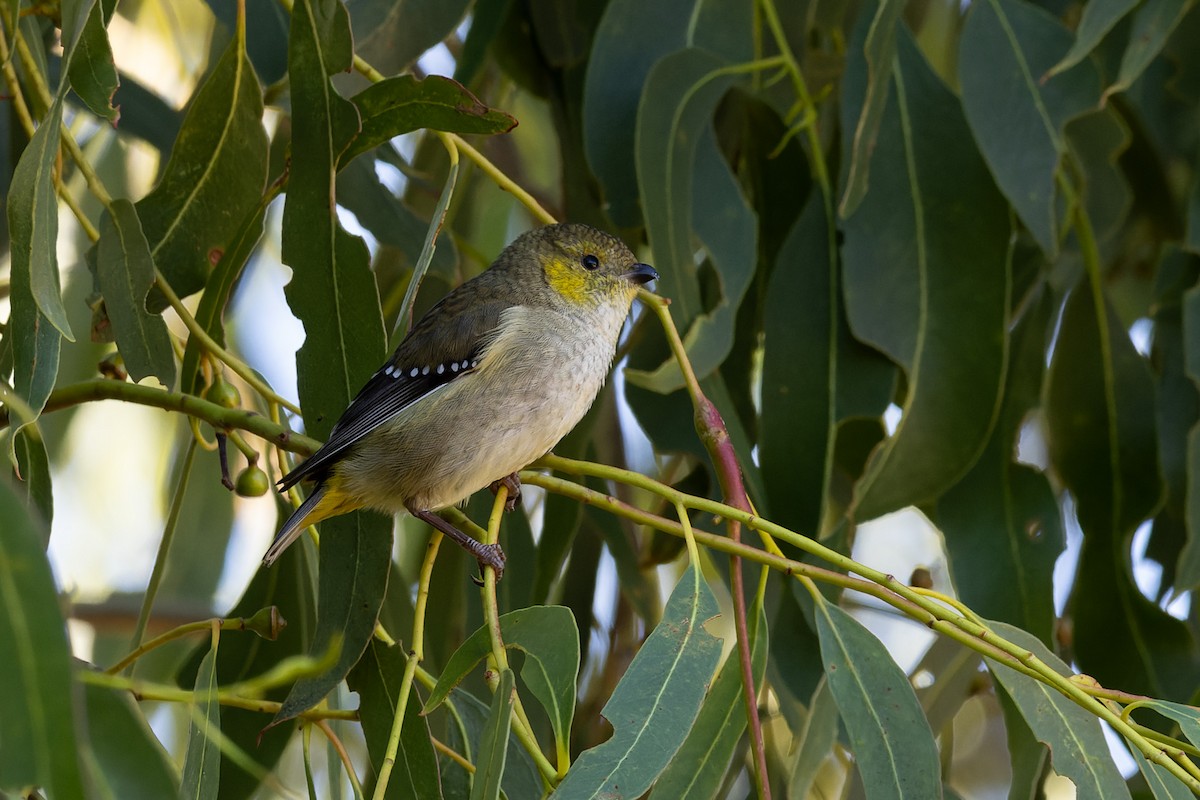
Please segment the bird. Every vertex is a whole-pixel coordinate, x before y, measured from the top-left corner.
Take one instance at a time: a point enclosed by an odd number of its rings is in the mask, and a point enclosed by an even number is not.
[[[433,512],[459,503],[477,491],[502,482],[519,493],[516,472],[550,451],[585,415],[605,382],[621,331],[639,287],[660,277],[654,268],[639,261],[620,239],[585,224],[563,223],[534,228],[515,239],[486,270],[449,292],[414,325],[388,361],[368,380],[333,427],[327,441],[278,482],[281,493],[304,481],[313,489],[282,526],[262,559],[268,568],[306,527],[327,518],[364,508],[390,514],[407,511],[457,542],[484,566],[503,572],[505,557],[499,545],[485,545]]]

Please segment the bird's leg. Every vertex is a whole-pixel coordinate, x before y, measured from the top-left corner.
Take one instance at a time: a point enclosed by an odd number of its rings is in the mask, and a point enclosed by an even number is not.
[[[491,566],[496,570],[497,581],[502,576],[506,559],[505,555],[499,544],[484,544],[476,539],[465,534],[443,518],[428,510],[418,510],[410,507],[409,511],[415,517],[422,520],[447,536],[476,558],[482,571],[484,566]]]
[[[493,495],[497,494],[500,487],[504,485],[508,490],[505,506],[505,510],[510,512],[514,510],[521,497],[521,483],[517,473],[514,472],[490,484],[489,488]]]

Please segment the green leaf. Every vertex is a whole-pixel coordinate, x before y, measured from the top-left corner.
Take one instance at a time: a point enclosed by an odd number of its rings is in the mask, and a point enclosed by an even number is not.
[[[1070,48],[1071,36],[1048,12],[1019,0],[988,0],[971,5],[959,45],[959,72],[962,88],[962,101],[968,123],[995,180],[1043,251],[1052,258],[1058,254],[1059,226],[1055,181],[1061,158],[1067,153],[1062,129],[1070,119],[1098,105],[1100,88],[1098,72],[1088,60],[1042,83],[1040,79]]]
[[[816,604],[816,622],[827,679],[850,739],[856,765],[869,796],[930,800],[943,796],[938,751],[928,724],[907,678],[878,639],[846,612],[821,598]]]
[[[1075,39],[1066,55],[1043,76],[1049,78],[1065,71],[1076,65],[1090,54],[1110,30],[1138,4],[1137,0],[1099,0],[1085,4],[1075,35]]]
[[[1111,103],[1100,110],[1082,115],[1071,122],[1066,128],[1067,142],[1074,157],[1073,161],[1078,167],[1084,205],[1094,229],[1114,240],[1113,232],[1119,231],[1129,212],[1133,201],[1133,192],[1119,161],[1128,152],[1132,139],[1129,127],[1122,115]]]
[[[725,60],[703,49],[685,49],[664,58],[650,70],[639,106],[636,130],[636,166],[647,231],[655,263],[661,275],[659,293],[671,298],[671,311],[698,377],[705,377],[715,370],[731,349],[737,307],[753,275],[756,234],[755,217],[715,146],[710,120],[723,94],[740,80]],[[722,284],[722,295],[708,307],[702,303],[692,235],[694,229],[704,241]],[[683,385],[677,364],[669,360],[649,374],[627,369],[627,378],[637,384],[665,394]]]
[[[70,649],[53,577],[43,548],[44,534],[29,515],[23,500],[5,478],[0,483],[0,584],[0,653],[6,654],[0,661],[0,748],[5,756],[0,759],[0,790],[15,792],[25,786],[43,786],[53,798],[81,798],[85,796],[75,715],[76,693],[72,685]]]
[[[1180,589],[1193,589],[1200,586],[1200,422],[1192,427],[1187,437],[1186,466],[1187,481],[1185,514],[1187,522],[1188,538],[1178,561],[1176,584]],[[1193,383],[1200,389],[1200,285],[1187,290],[1183,296],[1182,318],[1185,371]]]
[[[795,731],[795,752],[790,765],[790,774],[788,782],[788,798],[806,798],[821,766],[833,751],[838,729],[838,711],[827,677],[822,677],[809,703],[803,726]]]
[[[61,296],[59,269],[56,252],[58,228],[58,206],[52,173],[57,159],[62,115],[62,100],[56,99],[21,155],[13,174],[7,205],[15,301],[18,284],[27,291],[36,304],[37,318],[35,325],[52,324],[67,340],[74,341]],[[41,353],[24,355],[19,347],[17,354],[19,370],[29,356]],[[41,406],[34,396],[24,395],[32,407],[39,411]]]
[[[419,56],[448,37],[461,22],[469,6],[468,0],[346,0],[351,18],[356,52],[385,74],[394,74],[406,71]]]
[[[1160,506],[1163,491],[1158,460],[1155,400],[1151,374],[1103,295],[1098,298],[1088,282],[1082,282],[1068,296],[1047,380],[1045,402],[1049,456],[1074,500],[1084,537],[1076,579],[1068,606],[1073,619],[1076,654],[1080,667],[1105,685],[1121,686],[1124,691],[1166,698],[1187,698],[1195,690],[1195,675],[1200,671],[1200,654],[1187,627],[1141,595],[1130,573],[1127,544],[1134,529]]]
[[[496,800],[500,797],[501,783],[505,769],[508,747],[508,735],[516,694],[514,675],[511,670],[501,669],[488,720],[483,730],[475,763],[476,769],[472,782],[470,800]]]
[[[1179,725],[1182,734],[1194,745],[1200,745],[1200,711],[1197,707],[1155,699],[1139,700],[1135,707],[1151,708]]]
[[[229,685],[261,675],[285,659],[306,653],[314,634],[315,614],[310,548],[297,544],[284,552],[272,570],[258,570],[236,604],[225,616],[232,617],[250,617],[260,609],[275,605],[287,625],[275,641],[269,642],[259,636],[248,634],[225,635],[215,665],[215,678],[218,685]],[[266,771],[273,770],[294,732],[285,725],[263,730],[263,715],[258,712],[226,706],[222,711],[221,731],[231,742],[239,747]],[[259,787],[259,779],[222,754],[219,796],[224,800],[248,797]],[[195,685],[201,663],[210,651],[206,642],[196,646],[176,675],[175,680],[182,688]],[[285,686],[267,691],[263,698],[280,703],[288,694]]]
[[[976,682],[979,676],[980,658],[976,652],[947,637],[938,637],[910,674],[922,677],[922,686],[916,690],[916,694],[932,730],[939,734],[947,731],[965,702],[977,692]]]
[[[255,212],[265,187],[268,163],[268,141],[262,125],[262,92],[246,54],[244,35],[236,36],[193,97],[161,179],[154,189],[136,205],[154,261],[178,296],[188,296],[204,286],[213,267],[227,249],[233,248],[246,218]],[[160,310],[167,304],[159,292],[151,293],[150,310]]]
[[[333,91],[328,75],[351,66],[351,42],[345,8],[336,0],[304,1],[295,4],[292,17],[289,69],[293,114],[291,171],[282,227],[283,261],[293,268],[293,279],[285,291],[290,305],[309,333],[297,354],[299,394],[309,435],[323,438],[375,368],[384,360],[385,339],[377,291],[364,244],[338,226],[331,190],[338,154],[357,129],[357,111]],[[385,592],[392,546],[391,520],[371,512],[356,512],[322,522],[322,546],[320,550],[317,628],[310,653],[323,653],[337,637],[342,643],[338,662],[327,674],[298,682],[271,724],[275,725],[316,704],[346,676],[370,640]]]
[[[447,745],[473,762],[477,761],[484,730],[491,720],[489,707],[462,689],[454,689],[446,703],[455,710],[448,722]],[[510,730],[508,737],[508,753],[501,786],[509,798],[541,797],[543,785],[538,771],[531,758],[514,734]],[[443,793],[447,798],[468,797],[470,776],[458,763],[445,757],[441,763]]]
[[[248,215],[209,277],[194,313],[194,319],[213,340],[223,346],[225,342],[223,313],[245,267],[262,238],[267,207],[264,202],[253,214]],[[202,376],[199,370],[200,358],[204,350],[197,337],[189,335],[181,364],[181,392],[192,394],[198,393],[202,387]]]
[[[1008,750],[1011,762],[1012,778],[1008,797],[1012,800],[1033,800],[1041,795],[1050,753],[1049,748],[1039,742],[1014,701],[1002,684],[995,682],[993,687],[1003,715]]]
[[[385,756],[399,699],[399,689],[407,658],[399,646],[388,647],[373,639],[357,664],[347,677],[349,688],[360,695],[359,713],[373,768],[378,777]],[[401,728],[399,744],[385,797],[418,800],[443,797],[438,775],[438,766],[427,719],[420,713],[421,705],[415,686],[410,686]]]
[[[180,788],[180,776],[176,767],[148,724],[146,717],[128,692],[84,683],[89,740],[98,766],[97,781],[103,783],[107,796],[115,798],[150,797],[178,797]]]
[[[1053,306],[1045,291],[1017,323],[1012,335],[1012,351],[1000,419],[984,452],[966,476],[938,500],[936,523],[944,535],[948,558],[959,598],[977,613],[1022,627],[1048,644],[1052,642],[1055,613],[1053,598],[1053,570],[1066,542],[1058,500],[1046,476],[1013,460],[1023,421],[1031,409],[1039,403],[1045,370],[1045,350]]]
[[[637,797],[646,791],[675,755],[695,720],[721,653],[720,640],[709,633],[703,625],[718,613],[716,601],[696,567],[690,566],[672,592],[661,620],[639,650],[601,713],[614,727],[612,738],[580,755],[552,796],[560,800],[614,796]]]
[[[41,521],[45,534],[49,536],[51,523],[53,519],[53,503],[52,480],[48,454],[45,444],[35,427],[25,427],[14,435],[13,447],[16,453],[19,478],[30,514]],[[48,539],[42,545],[48,547]]]
[[[559,746],[565,753],[575,708],[576,679],[579,667],[579,635],[574,618],[564,606],[533,606],[506,613],[500,617],[501,635],[506,649],[520,649],[526,656],[520,671],[523,680],[545,710],[551,722]],[[443,702],[451,690],[481,661],[491,652],[488,628],[484,627],[474,632],[455,652],[447,662],[425,706],[425,713],[430,712]]]
[[[155,375],[164,387],[172,388],[175,380],[174,353],[166,325],[161,315],[147,312],[145,304],[147,295],[155,281],[155,265],[135,208],[128,200],[116,199],[101,218],[97,260],[97,277],[118,347],[130,375],[136,382],[149,375]]]
[[[1164,767],[1148,761],[1138,748],[1134,747],[1131,751],[1141,773],[1156,800],[1191,800],[1195,797],[1194,793]]]
[[[1079,796],[1100,800],[1131,797],[1124,781],[1112,760],[1097,718],[1051,687],[992,659],[986,659],[993,675],[1007,691],[1037,738],[1049,747],[1054,769],[1074,783]],[[1031,652],[1056,671],[1065,676],[1071,675],[1071,670],[1036,637],[1013,626],[997,622],[989,625],[997,634]]]
[[[421,128],[464,134],[503,134],[517,125],[517,120],[509,114],[489,108],[467,89],[450,78],[435,75],[420,79],[411,75],[400,75],[375,83],[351,99],[361,115],[361,130],[347,150],[341,154],[341,164],[345,165],[356,156],[390,140],[395,137]]]
[[[766,345],[763,356],[759,455],[771,518],[780,524],[810,534],[818,530],[831,475],[829,459],[834,442],[835,382],[831,366],[837,354],[836,324],[840,309],[836,289],[836,263],[831,263],[828,226],[822,203],[813,198],[781,247],[766,295],[765,324]]]
[[[1128,46],[1122,58],[1116,82],[1104,91],[1104,97],[1126,90],[1133,84],[1151,62],[1162,50],[1170,36],[1194,4],[1194,0],[1148,0],[1133,13]]]
[[[904,368],[908,379],[901,420],[894,434],[877,447],[855,491],[851,514],[858,520],[868,520],[908,505],[926,503],[941,494],[970,468],[986,444],[997,415],[1008,354],[1007,324],[1010,288],[1009,213],[971,139],[956,98],[931,71],[906,31],[899,39],[891,92],[871,166],[872,185],[854,215],[845,221],[844,267],[847,316],[855,336],[879,349]],[[847,86],[862,86],[862,64],[856,60],[848,67]]]
[[[204,800],[217,800],[219,793],[221,753],[215,737],[220,733],[220,705],[217,698],[218,685],[215,674],[215,661],[218,648],[214,640],[213,645],[200,664],[197,674],[193,700],[189,707],[192,713],[187,750],[183,766],[180,796],[186,798],[200,798]]]
[[[92,6],[82,30],[77,44],[69,58],[69,78],[71,86],[93,112],[115,125],[120,116],[119,110],[114,108],[111,101],[120,83],[106,29],[116,0],[105,0]]]
[[[852,215],[867,192],[869,171],[872,154],[875,148],[891,83],[896,46],[896,27],[905,4],[897,0],[880,0],[875,4],[866,6],[860,14],[858,26],[863,26],[866,19],[870,19],[862,49],[868,73],[866,89],[857,120],[853,127],[848,173],[838,211],[843,218]],[[855,41],[851,46],[857,56],[858,49]]]
[[[700,712],[684,742],[654,785],[651,797],[660,800],[709,800],[716,797],[747,724],[747,719],[738,649],[731,651],[703,702]],[[752,676],[755,688],[761,685],[767,658],[768,633],[765,612],[759,607],[750,628]]]
[[[751,58],[749,28],[742,20],[749,17],[750,5],[728,1],[703,3],[698,0],[662,0],[650,4],[636,0],[610,0],[594,35],[584,84],[582,117],[584,146],[588,162],[601,185],[608,216],[619,229],[641,226],[643,211],[650,211],[649,200],[639,190],[639,178],[634,158],[641,158],[641,145],[635,145],[635,132],[651,68],[666,56],[689,46],[707,46],[708,50],[738,61]],[[721,35],[724,31],[736,34],[732,46],[704,39]],[[679,95],[669,96],[672,104],[678,101]]]

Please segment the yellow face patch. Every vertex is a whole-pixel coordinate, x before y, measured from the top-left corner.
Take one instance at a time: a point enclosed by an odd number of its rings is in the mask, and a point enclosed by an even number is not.
[[[561,258],[556,257],[549,260],[545,266],[545,273],[550,286],[572,304],[580,305],[591,304],[595,302],[593,295],[596,289],[588,274],[581,269],[576,262],[570,262]]]

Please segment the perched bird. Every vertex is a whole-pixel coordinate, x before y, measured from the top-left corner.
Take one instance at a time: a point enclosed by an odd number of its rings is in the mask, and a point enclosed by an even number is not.
[[[486,565],[502,570],[505,557],[498,546],[485,546],[432,512],[458,503],[476,491],[502,480],[517,489],[515,472],[546,453],[584,417],[603,384],[613,358],[618,337],[639,286],[659,277],[653,268],[639,262],[619,239],[583,224],[557,224],[529,231],[511,243],[488,269],[448,294],[417,322],[390,359],[367,382],[333,428],[328,441],[280,481],[281,492],[302,481],[314,482],[313,490],[282,527],[262,561],[269,567],[309,524],[364,507],[391,514],[405,509],[450,537]]]

